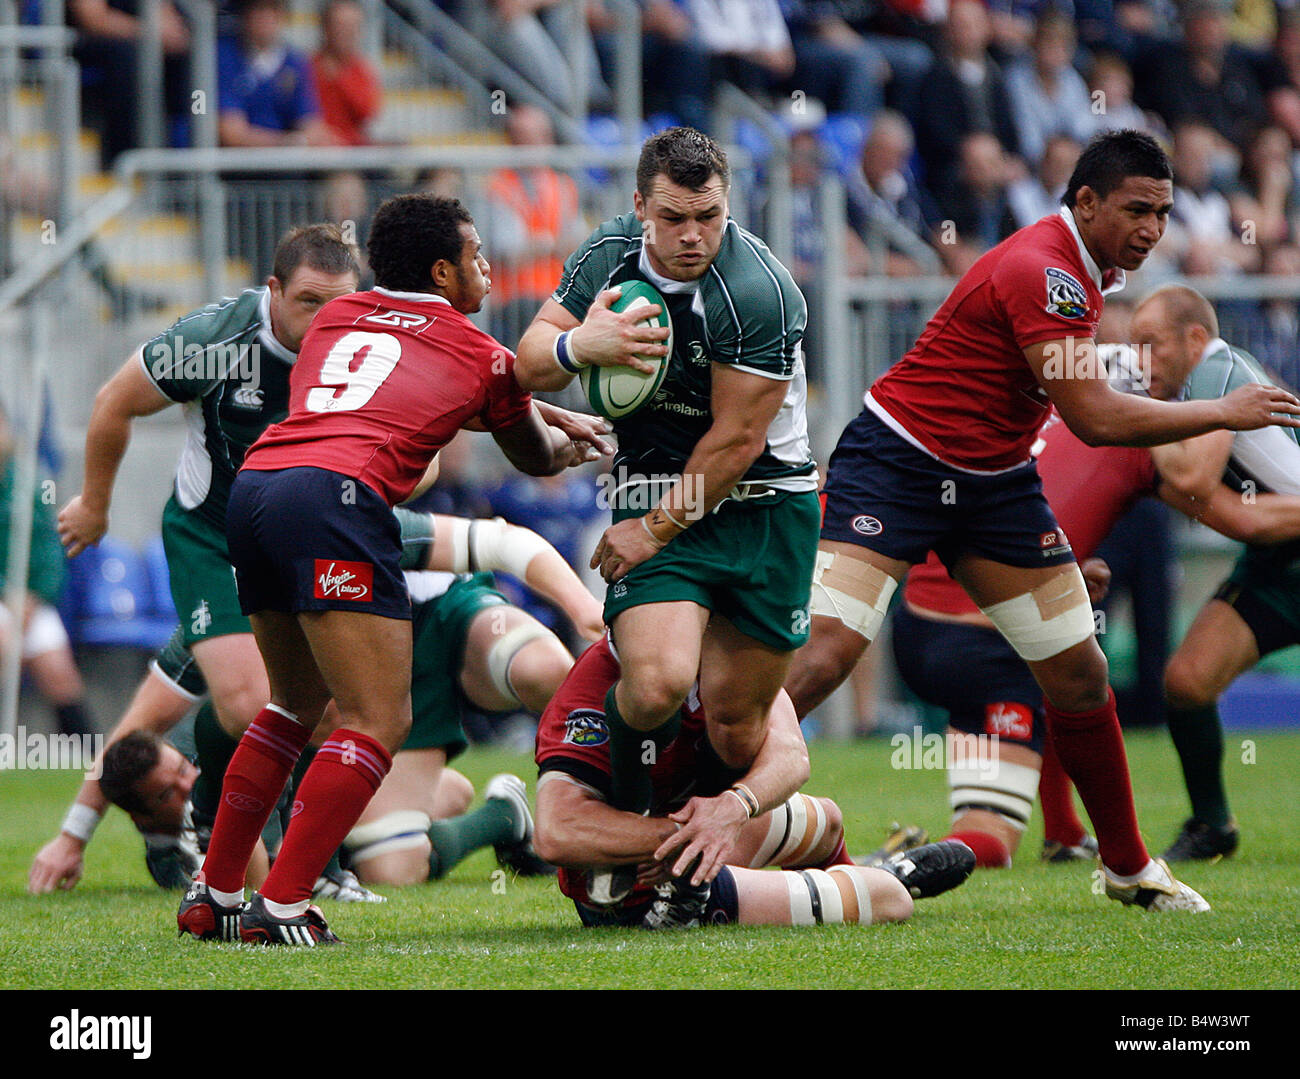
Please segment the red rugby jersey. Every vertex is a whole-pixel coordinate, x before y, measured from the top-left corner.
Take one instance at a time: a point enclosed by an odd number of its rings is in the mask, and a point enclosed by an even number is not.
[[[1116,522],[1141,497],[1154,491],[1157,473],[1148,449],[1112,446],[1089,447],[1071,432],[1054,410],[1042,429],[1037,457],[1044,493],[1079,562],[1091,557]],[[979,610],[932,551],[926,562],[911,568],[904,589],[904,600],[917,607],[946,614],[966,614]]]
[[[338,472],[364,482],[393,505],[409,497],[434,455],[465,425],[478,419],[488,431],[511,426],[527,416],[532,398],[514,381],[514,354],[437,295],[375,289],[332,299],[317,315],[304,340],[290,378],[290,408],[288,418],[268,428],[249,451],[242,467],[265,471],[308,465]]]
[[[1103,296],[1124,286],[1124,271],[1114,269],[1103,276],[1081,241],[1070,210],[1063,210],[1020,230],[982,256],[960,280],[906,356],[876,380],[866,395],[866,404],[903,438],[951,467],[978,472],[997,472],[1025,463],[1050,403],[1022,352],[1031,345],[1058,338],[1093,338],[1103,306]]]
[[[621,670],[606,638],[592,645],[581,655],[541,717],[538,727],[535,758],[541,772],[560,770],[607,796],[610,771],[609,733],[604,718],[604,702],[607,691],[618,680]],[[651,813],[658,817],[681,807],[695,794],[714,794],[718,792],[695,790],[700,746],[706,735],[705,721],[696,688],[682,708],[682,726],[676,737],[658,756],[651,768],[653,791]],[[587,903],[584,873],[560,868],[558,881],[561,891],[569,897]],[[646,895],[650,889],[638,887],[628,901],[634,902]]]

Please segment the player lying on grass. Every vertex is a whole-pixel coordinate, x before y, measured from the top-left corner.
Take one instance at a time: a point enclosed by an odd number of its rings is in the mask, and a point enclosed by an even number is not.
[[[1267,428],[1258,431],[1214,432],[1178,445],[1154,448],[1155,463],[1176,495],[1174,504],[1194,518],[1223,532],[1213,517],[1225,477],[1238,492],[1230,499],[1236,511],[1252,517],[1254,529],[1231,535],[1248,543],[1228,578],[1204,606],[1167,665],[1165,677],[1169,727],[1191,802],[1192,815],[1164,856],[1171,861],[1206,859],[1233,853],[1239,836],[1228,802],[1223,773],[1223,737],[1217,702],[1234,680],[1267,655],[1300,642],[1300,530],[1268,528],[1265,504],[1300,496],[1300,444],[1293,429]],[[1250,383],[1273,384],[1253,357],[1220,338],[1214,309],[1202,295],[1183,286],[1168,286],[1147,297],[1135,311],[1131,327],[1134,344],[1150,350],[1152,397],[1211,402]]]
[[[985,868],[1009,865],[1028,822],[1036,790],[1042,802],[1045,840],[1043,857],[1049,860],[1094,859],[1097,850],[1075,811],[1071,788],[1045,738],[1042,693],[1026,666],[933,554],[911,570],[894,620],[893,651],[901,676],[913,693],[949,712],[949,745],[959,750],[947,764],[953,820],[949,835],[966,841]],[[1097,602],[1109,576],[1091,555],[1114,526],[1140,497],[1156,493],[1180,510],[1189,506],[1173,485],[1184,480],[1156,468],[1171,446],[1152,450],[1086,446],[1052,412],[1042,430],[1034,452],[1045,495],[1081,563],[1091,602]],[[1300,498],[1264,493],[1250,504],[1219,480],[1200,487],[1194,515],[1229,538],[1277,540],[1300,537]],[[1114,373],[1113,386],[1141,390],[1135,353],[1118,345],[1098,349]],[[1290,443],[1291,432],[1270,428]]]
[[[419,607],[422,646],[413,657],[426,721],[455,727],[445,746],[463,745],[459,716],[461,694],[477,708],[490,711],[516,706],[511,695],[538,715],[573,661],[563,646],[526,614],[507,604],[479,576],[452,583],[440,597],[432,596],[424,574],[410,575],[428,601]],[[530,530],[495,520],[472,521],[441,515],[414,514],[398,508],[403,537],[403,565],[438,571],[510,572],[565,611],[584,638],[595,639],[603,632],[599,604],[555,549]],[[201,674],[178,634],[156,657],[125,715],[109,736],[109,744],[135,731],[166,735],[208,692]],[[85,848],[109,803],[95,778],[86,778],[57,835],[39,851],[30,869],[28,889],[36,894],[74,886],[82,875]],[[467,778],[449,770],[438,780],[438,745],[421,745],[419,793],[404,810],[429,812],[429,798],[435,797],[434,821],[461,813],[474,794]],[[196,790],[200,824],[209,828],[220,793],[221,778],[236,743],[214,724],[196,724],[205,734],[204,769]],[[177,845],[156,834],[147,850],[152,872],[173,887],[184,856]],[[411,853],[360,868],[375,882],[404,883],[417,871]],[[402,759],[399,777],[413,770],[409,757]],[[436,874],[424,858],[425,875]],[[439,640],[440,628],[451,632]]]
[[[543,714],[538,733],[537,852],[560,868],[559,885],[585,926],[639,926],[657,929],[724,923],[799,925],[901,921],[911,916],[914,897],[932,896],[960,884],[975,865],[970,849],[955,841],[917,847],[881,868],[856,867],[846,853],[841,812],[833,801],[798,793],[809,774],[808,751],[788,699],[781,693],[771,709],[765,738],[750,768],[729,769],[716,754],[697,690],[688,695],[677,736],[659,748],[650,766],[653,793],[648,816],[610,806],[610,739],[604,712],[605,695],[619,677],[619,665],[607,638],[585,651]],[[602,891],[613,865],[637,867],[638,883],[623,897]],[[781,872],[763,872],[763,866],[781,866]]]

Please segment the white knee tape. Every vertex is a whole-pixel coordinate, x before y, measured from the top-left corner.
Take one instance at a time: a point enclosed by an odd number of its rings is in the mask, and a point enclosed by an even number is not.
[[[950,764],[948,771],[951,807],[955,815],[968,808],[987,808],[997,813],[1016,829],[1023,831],[1028,824],[1037,792],[1040,774],[1038,769],[993,758],[987,761],[966,760]]]
[[[861,925],[870,925],[873,917],[870,891],[859,866],[836,865],[831,867],[826,871],[841,887],[842,904],[845,905],[845,921]],[[847,908],[856,897],[857,916],[853,918],[853,912]],[[841,882],[847,882],[851,887],[847,897]]]
[[[1048,659],[1093,636],[1094,632],[1093,614],[1085,583],[1077,564],[1072,564],[1055,577],[1027,593],[982,609],[1022,659],[1031,662]]]
[[[345,838],[344,845],[355,862],[363,861],[384,854],[411,849],[423,845],[432,820],[426,814],[412,810],[391,813],[377,820],[356,827]]]
[[[528,565],[536,555],[551,548],[546,540],[530,529],[509,524],[501,518],[467,520],[457,517],[451,527],[452,559],[452,572],[505,572],[525,581]]]
[[[825,833],[828,823],[826,812],[819,800],[797,793],[786,802],[772,811],[768,832],[758,851],[749,864],[751,868],[789,864],[804,856],[818,844]]]
[[[515,656],[528,644],[537,639],[550,638],[563,647],[553,633],[545,627],[531,620],[510,630],[494,641],[487,653],[487,662],[490,678],[496,690],[516,704],[522,704],[509,679],[509,670]]]
[[[792,925],[801,926],[820,924],[843,924],[844,912],[840,889],[828,872],[817,868],[785,872],[790,901]]]
[[[816,555],[810,607],[811,614],[837,618],[848,628],[871,640],[876,637],[898,584],[891,576],[875,566],[850,556],[819,550]]]
[[[28,622],[23,644],[22,659],[29,659],[68,647],[69,638],[59,615],[55,609],[42,603],[35,608]]]

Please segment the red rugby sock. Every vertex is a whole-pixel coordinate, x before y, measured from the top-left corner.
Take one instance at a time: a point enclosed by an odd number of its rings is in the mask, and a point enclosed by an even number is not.
[[[1039,787],[1039,798],[1042,809],[1045,841],[1056,841],[1068,846],[1077,845],[1085,836],[1085,829],[1077,813],[1073,796],[1073,787],[1062,766],[1049,731],[1043,741],[1042,766]]]
[[[391,767],[391,755],[378,741],[362,733],[339,728],[324,742],[298,788],[293,817],[271,871],[260,890],[263,898],[283,905],[308,901],[320,873],[358,819]]]
[[[957,840],[966,844],[976,854],[976,867],[987,868],[1008,868],[1011,864],[1011,855],[1005,844],[998,838],[988,833],[976,831],[955,831],[943,838]]]
[[[831,854],[815,868],[826,869],[834,865],[852,865],[856,864],[848,854],[845,840],[842,836],[839,844]]]
[[[1062,767],[1079,791],[1095,831],[1104,865],[1115,873],[1122,875],[1136,874],[1148,864],[1150,857],[1138,829],[1124,744],[1113,693],[1108,687],[1108,703],[1095,711],[1076,713],[1062,712],[1045,700],[1045,712],[1049,731]]]
[[[298,757],[310,738],[311,730],[269,704],[257,716],[241,738],[227,768],[222,784],[222,791],[211,838],[202,870],[202,878],[209,887],[228,894],[243,890],[246,867],[260,834],[276,804]]]

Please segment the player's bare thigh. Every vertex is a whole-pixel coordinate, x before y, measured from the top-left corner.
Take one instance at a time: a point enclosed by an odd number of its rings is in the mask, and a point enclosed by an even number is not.
[[[269,682],[264,702],[268,700],[295,715],[300,724],[314,730],[320,722],[331,697],[314,659],[309,643],[295,615],[279,612],[265,611],[250,616],[260,664]]]
[[[504,694],[492,674],[493,651],[506,636],[528,626],[545,630],[531,615],[510,605],[500,604],[480,610],[471,620],[466,636],[465,656],[460,673],[460,688],[475,706],[486,711],[501,711],[516,708],[519,702],[530,711],[541,714],[573,665],[573,658],[558,639],[548,631],[526,642],[510,657],[506,675],[509,685],[518,696],[518,702]]]
[[[839,614],[819,613],[820,603],[814,595],[809,640],[795,655],[785,683],[799,716],[804,717],[842,683],[860,660],[870,642],[859,621],[845,610]],[[840,570],[847,569],[849,579],[839,591],[848,590],[851,599],[865,604],[875,592],[880,579],[872,580],[873,575],[858,572],[858,565],[869,566],[900,583],[910,568],[909,562],[891,558],[857,544],[823,539],[819,544],[819,561],[824,566],[829,557],[833,585]],[[836,559],[846,560],[837,565]]]
[[[206,682],[221,728],[232,737],[238,739],[270,698],[270,687],[264,662],[254,632],[224,635],[195,642],[190,650]]]
[[[357,828],[372,823],[396,812],[414,811],[436,820],[438,805],[438,789],[445,774],[446,754],[440,747],[400,751],[394,755],[392,768],[357,822]],[[362,880],[402,885],[422,882],[428,878],[431,843],[425,836],[422,842],[403,849],[379,854],[371,858],[355,861],[354,868]]]
[[[1202,608],[1169,662],[1165,674],[1166,697],[1175,708],[1198,708],[1214,703],[1236,678],[1259,662],[1260,656],[1255,634],[1234,608],[1223,600],[1212,599]]]
[[[397,751],[411,727],[410,679],[412,648],[411,621],[358,612],[329,610],[299,613],[298,618],[323,683],[339,709],[344,727],[373,737],[392,753]]]
[[[710,611],[688,600],[637,605],[618,614],[613,627],[613,639],[619,655],[621,674],[616,690],[618,707],[625,721],[634,729],[653,730],[667,720],[682,704],[694,684],[701,660],[702,643]]]
[[[706,718],[710,741],[721,759],[730,766],[741,767],[752,761],[763,740],[769,710],[787,675],[793,653],[775,648],[741,632],[726,618],[715,613],[710,619],[704,634],[699,663],[700,698]]]

